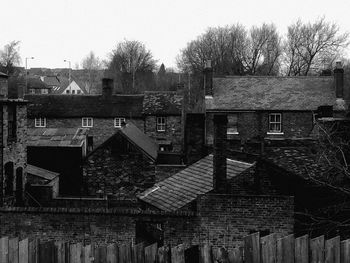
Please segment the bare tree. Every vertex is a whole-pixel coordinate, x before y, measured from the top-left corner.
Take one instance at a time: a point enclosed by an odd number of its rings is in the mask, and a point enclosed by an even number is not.
[[[101,70],[102,68],[102,64],[101,60],[97,57],[93,51],[90,51],[90,52],[82,61],[81,65],[85,72],[86,71],[88,75],[88,81],[87,85],[88,89],[88,93],[91,93],[94,82],[94,81],[99,74],[98,75],[98,70]]]
[[[323,17],[312,23],[303,23],[299,20],[288,27],[288,31],[287,38],[284,45],[284,58],[286,75],[307,75],[311,73],[319,73],[322,68],[326,65],[330,65],[338,55],[341,50],[349,45],[348,39],[349,35],[348,33],[341,34],[338,24],[327,22],[324,17]]]
[[[12,74],[14,71],[14,67],[19,65],[21,61],[21,58],[19,52],[19,47],[20,41],[12,41],[4,46],[3,50],[0,51],[0,62],[1,70],[8,74]]]
[[[136,78],[137,73],[142,74],[152,73],[156,66],[156,63],[150,50],[147,50],[144,44],[139,41],[134,40],[134,41],[125,40],[125,41],[118,43],[116,48],[112,51],[110,55],[110,59],[108,63],[108,70],[114,74],[117,74],[124,79],[123,87],[130,92],[130,88],[132,93],[136,91]],[[129,83],[131,82],[131,88],[129,84]]]

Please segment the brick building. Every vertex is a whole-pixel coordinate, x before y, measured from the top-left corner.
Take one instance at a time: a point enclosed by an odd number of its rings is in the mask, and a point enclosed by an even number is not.
[[[22,205],[23,203],[26,180],[26,164],[27,154],[26,147],[27,125],[27,102],[21,98],[13,99],[8,99],[8,79],[7,75],[0,73],[0,101],[1,105],[0,124],[1,143],[0,148],[0,205],[8,206],[9,205]]]
[[[344,71],[338,63],[333,76],[280,77],[270,76],[240,76],[212,77],[212,72],[210,68],[205,69],[205,80],[206,128],[206,141],[210,146],[213,142],[213,133],[212,118],[215,113],[224,113],[228,115],[228,139],[236,142],[238,146],[250,141],[258,140],[262,138],[279,139],[309,137],[313,129],[316,115],[320,108],[331,108],[331,116],[343,116],[348,106],[346,102],[349,98],[349,87],[344,88]]]

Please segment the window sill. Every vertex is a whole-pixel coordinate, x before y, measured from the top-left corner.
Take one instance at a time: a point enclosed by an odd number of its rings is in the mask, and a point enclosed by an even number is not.
[[[239,132],[229,132],[231,133],[227,133],[227,135],[239,135]]]
[[[284,135],[284,132],[268,132],[265,134],[270,135]]]

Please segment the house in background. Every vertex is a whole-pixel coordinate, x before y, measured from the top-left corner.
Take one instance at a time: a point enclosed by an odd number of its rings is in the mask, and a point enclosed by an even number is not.
[[[338,62],[333,76],[278,77],[272,76],[239,76],[213,77],[211,68],[205,68],[205,80],[206,128],[206,143],[211,146],[213,142],[213,133],[212,118],[215,113],[227,113],[229,121],[227,133],[230,140],[239,148],[248,141],[261,140],[261,138],[277,139],[296,138],[304,138],[309,137],[313,129],[316,115],[322,117],[319,113],[322,108],[329,108],[327,117],[343,116],[348,106],[346,102],[349,97],[349,89],[344,87],[344,71]]]
[[[27,181],[26,169],[27,151],[26,153],[27,121],[27,101],[18,98],[8,99],[8,77],[6,74],[0,73],[0,105],[1,103],[0,134],[1,139],[0,142],[0,205],[4,206],[23,205],[26,181]]]

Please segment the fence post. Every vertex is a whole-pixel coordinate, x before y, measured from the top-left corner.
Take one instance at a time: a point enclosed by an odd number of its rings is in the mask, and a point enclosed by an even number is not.
[[[133,261],[135,263],[140,263],[138,262],[143,263],[144,261],[144,243],[139,243],[137,244],[132,247]]]
[[[341,244],[341,263],[350,263],[350,239],[349,239],[342,241]]]
[[[309,263],[309,239],[308,235],[305,235],[301,237],[295,239],[295,263]]]
[[[171,263],[185,263],[184,249],[184,245],[182,244],[181,244],[177,246],[172,248],[171,251]]]
[[[340,237],[338,236],[331,239],[325,241],[325,262],[328,263],[340,263]]]
[[[255,233],[244,237],[244,262],[247,263],[260,263],[260,235],[259,233]]]
[[[0,240],[0,262],[3,263],[8,263],[8,237],[2,237]]]
[[[107,263],[117,263],[118,256],[117,251],[118,248],[117,248],[116,244],[112,243],[114,244],[109,244],[107,247]]]
[[[261,262],[264,263],[276,262],[276,248],[277,236],[276,234],[272,234],[261,238],[260,240],[261,248]]]
[[[324,263],[324,236],[320,236],[316,238],[310,240],[311,259],[311,263]]]
[[[144,262],[147,263],[152,263],[156,262],[157,252],[158,247],[157,243],[155,243],[151,245],[144,248]],[[138,263],[139,263],[139,261],[137,262]],[[141,260],[140,262],[141,263]]]
[[[200,263],[212,263],[213,261],[212,249],[210,245],[206,244],[200,247]]]
[[[11,263],[18,263],[18,249],[19,241],[17,237],[13,238],[11,238],[9,239],[8,252],[8,262]]]
[[[19,243],[19,263],[28,263],[29,259],[28,254],[28,237],[27,239],[21,240]]]
[[[280,239],[277,239],[277,263],[294,263],[294,258],[295,250],[294,252],[295,247],[294,240],[294,235],[290,235]]]

